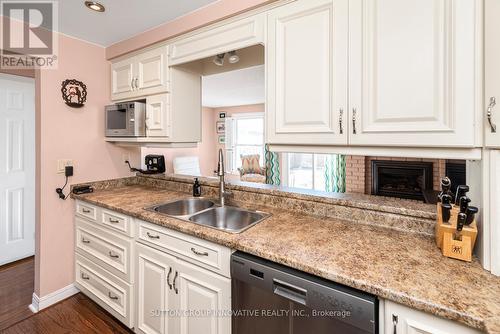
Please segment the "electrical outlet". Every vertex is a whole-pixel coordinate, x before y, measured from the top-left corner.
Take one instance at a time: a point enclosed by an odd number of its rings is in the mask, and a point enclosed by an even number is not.
[[[122,156],[122,162],[129,161],[130,163],[130,154],[128,153],[123,153]]]
[[[60,174],[64,174],[65,172],[65,167],[68,166],[74,166],[73,161],[72,159],[58,159],[57,162],[57,173]]]

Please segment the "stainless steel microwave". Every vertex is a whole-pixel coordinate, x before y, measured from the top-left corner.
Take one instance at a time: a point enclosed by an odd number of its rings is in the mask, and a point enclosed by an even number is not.
[[[111,105],[105,106],[105,137],[142,137],[146,136],[146,126],[145,122],[146,112],[146,107],[145,103],[139,102],[124,102]]]

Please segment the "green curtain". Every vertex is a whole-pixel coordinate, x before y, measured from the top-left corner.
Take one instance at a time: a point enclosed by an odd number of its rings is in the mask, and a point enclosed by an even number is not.
[[[325,187],[326,191],[331,192],[344,193],[346,190],[346,170],[345,155],[340,155],[337,154],[333,155],[328,155],[326,159],[325,174]]]
[[[269,149],[268,145],[266,143],[265,148],[265,156],[266,178],[266,183],[273,185],[280,185],[280,174],[279,157],[278,153],[272,152]]]

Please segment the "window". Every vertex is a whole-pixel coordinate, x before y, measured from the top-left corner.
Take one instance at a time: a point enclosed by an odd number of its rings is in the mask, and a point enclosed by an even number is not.
[[[342,191],[342,184],[338,190],[333,184],[339,185],[338,181],[345,182],[345,167],[343,173],[335,170],[334,165],[337,163],[340,156],[335,155],[321,154],[286,153],[283,158],[283,183],[289,187],[296,188],[310,189],[320,191]]]
[[[264,117],[262,113],[256,113],[254,114],[234,114],[226,120],[226,144],[227,156],[231,156],[228,166],[232,172],[236,172],[238,167],[239,169],[242,163],[240,157],[241,155],[260,154],[260,165],[264,167]]]

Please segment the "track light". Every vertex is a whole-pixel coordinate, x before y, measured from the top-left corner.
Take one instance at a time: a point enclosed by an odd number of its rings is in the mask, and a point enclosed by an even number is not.
[[[218,66],[223,66],[224,62],[224,59],[225,53],[221,53],[223,54],[218,54],[214,57],[213,62]]]
[[[238,55],[237,56],[236,51],[232,51],[227,55],[229,55],[228,59],[229,63],[233,64],[238,62],[240,59]]]

